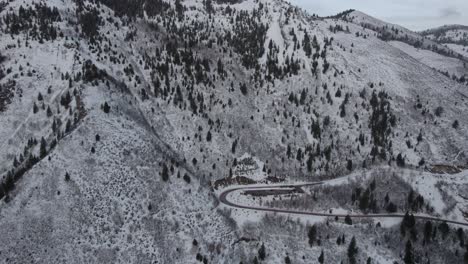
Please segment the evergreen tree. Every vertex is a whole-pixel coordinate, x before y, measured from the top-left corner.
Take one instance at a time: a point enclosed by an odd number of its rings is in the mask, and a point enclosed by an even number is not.
[[[362,195],[360,196],[359,203],[359,207],[362,211],[366,211],[369,208],[370,204],[370,196],[371,194],[369,189],[366,189]]]
[[[445,239],[448,235],[450,231],[450,229],[447,223],[445,222],[441,222],[443,223],[439,224],[438,228],[442,235],[442,238]]]
[[[69,92],[67,90],[66,94],[61,97],[60,104],[66,108],[67,110],[69,106],[69,104],[70,104],[72,100]]]
[[[220,58],[219,57],[217,64],[217,69],[218,73],[220,76],[224,76],[224,66]]]
[[[237,142],[238,142],[236,138],[236,141],[235,139],[232,145],[232,149],[231,149],[233,154],[235,154],[236,150]]]
[[[345,223],[349,225],[352,225],[352,220],[350,216],[351,215],[347,215],[345,218]]]
[[[45,157],[47,154],[47,144],[44,138],[42,136],[40,144],[40,157],[41,159]]]
[[[168,168],[166,164],[163,164],[163,169],[161,175],[162,178],[165,182],[169,180],[169,175]]]
[[[324,262],[324,252],[322,249],[320,256],[318,258],[318,262],[321,264],[325,263]]]
[[[464,240],[465,238],[465,234],[463,229],[462,228],[458,228],[457,231],[457,236],[459,240],[459,243],[460,247],[464,247],[465,246],[465,242]]]
[[[248,94],[247,85],[244,83],[240,85],[240,89],[243,95],[247,95]]]
[[[50,108],[50,106],[47,106],[47,112],[46,110],[47,114],[47,117],[51,117],[53,114]]]
[[[184,174],[183,179],[187,182],[185,183],[190,184],[191,180],[190,176],[186,174]]]
[[[307,32],[307,30],[304,35],[303,44],[303,48],[305,53],[307,57],[310,57],[312,53],[311,41],[309,36]]]
[[[176,0],[175,3],[175,8],[179,18],[181,19],[183,15],[184,10],[184,6],[181,4],[181,0]]]
[[[307,170],[310,172],[312,172],[313,168],[313,158],[311,154],[310,153],[307,161]]]
[[[405,160],[400,152],[397,156],[396,161],[398,166],[400,167],[404,167],[405,165]]]
[[[468,264],[468,247],[466,247],[466,250],[464,256],[464,264]]]
[[[263,261],[263,259],[264,261],[266,256],[265,247],[263,243],[262,244],[259,250],[258,251],[258,255],[259,259]]]
[[[347,166],[346,166],[349,171],[352,171],[353,167],[352,160],[348,160],[347,162]]]
[[[105,102],[102,108],[102,109],[106,114],[110,112],[110,107],[107,102]]]
[[[314,226],[310,227],[308,234],[309,243],[310,247],[311,245],[312,247],[315,242],[317,238],[317,229],[316,225],[312,225]]]
[[[14,167],[18,167],[19,165],[19,163],[15,155],[14,159],[13,164]]]
[[[71,130],[71,121],[69,120],[68,119],[66,125],[65,129],[65,133],[69,133]]]
[[[33,113],[35,114],[39,111],[38,107],[34,101],[33,108]]]
[[[387,212],[392,213],[396,213],[397,211],[397,207],[393,202],[389,202],[389,203],[386,208]]]
[[[253,264],[259,264],[257,256],[255,256],[253,260]]]
[[[406,244],[405,250],[404,263],[407,264],[414,264],[414,255],[412,246],[411,241],[408,240]]]
[[[431,221],[427,221],[425,224],[424,231],[424,243],[426,243],[430,242],[432,235],[432,231],[433,227],[432,229],[432,223]]]
[[[347,253],[350,264],[355,264],[357,263],[356,256],[358,252],[358,249],[355,237],[353,237],[348,247]]]

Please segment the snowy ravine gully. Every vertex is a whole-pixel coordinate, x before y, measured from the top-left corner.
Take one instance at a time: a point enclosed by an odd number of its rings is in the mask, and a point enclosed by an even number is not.
[[[382,21],[357,10],[347,10],[330,17],[320,17],[282,0],[0,0],[0,239],[0,263],[288,263],[369,263],[373,264],[452,263],[468,264],[468,26],[450,25],[418,32]]]

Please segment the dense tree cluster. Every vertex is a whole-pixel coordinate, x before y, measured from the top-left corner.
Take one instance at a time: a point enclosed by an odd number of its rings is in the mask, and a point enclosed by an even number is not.
[[[6,32],[16,35],[25,32],[33,39],[35,39],[41,42],[45,41],[54,40],[58,37],[59,33],[58,27],[54,26],[54,22],[59,22],[62,20],[57,8],[51,8],[41,1],[40,3],[35,3],[27,8],[20,6],[18,12],[19,13],[10,12],[6,13],[3,18],[3,22],[6,28]]]
[[[266,34],[268,27],[261,22],[260,18],[262,10],[258,9],[253,11],[252,13],[245,11],[240,11],[234,19],[234,27],[232,32],[227,33],[226,37],[236,52],[241,55],[243,64],[246,68],[251,69],[258,67],[258,60],[265,52],[264,44],[266,39]]]
[[[378,155],[382,160],[387,158],[386,152],[391,150],[391,143],[389,139],[392,129],[396,124],[396,118],[391,111],[391,107],[389,99],[388,94],[382,91],[378,93],[373,90],[372,96],[370,100],[370,104],[372,108],[372,111],[369,122],[369,126],[371,130],[371,134],[373,142],[373,147],[371,152],[371,156],[375,159]]]

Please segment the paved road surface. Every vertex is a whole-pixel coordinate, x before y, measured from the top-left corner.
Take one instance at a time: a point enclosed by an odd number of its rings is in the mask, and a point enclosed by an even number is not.
[[[235,188],[226,190],[222,192],[219,196],[220,202],[226,205],[231,207],[250,210],[259,211],[282,213],[304,215],[327,217],[345,217],[348,215],[346,214],[320,213],[295,210],[284,209],[263,207],[253,206],[238,204],[231,202],[228,198],[229,194],[240,191],[251,190],[270,190],[284,188],[300,188],[304,187],[320,185],[325,182],[313,182],[315,183],[297,184],[292,184],[264,186],[248,186]],[[406,214],[396,213],[394,214],[350,214],[349,216],[352,218],[395,218],[402,219]],[[468,222],[463,222],[440,218],[428,216],[420,215],[413,215],[416,219],[450,223],[453,224],[468,227]]]

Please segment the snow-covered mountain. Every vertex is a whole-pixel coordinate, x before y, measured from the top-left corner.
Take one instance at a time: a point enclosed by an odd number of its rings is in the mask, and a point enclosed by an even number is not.
[[[408,246],[398,240],[423,236],[424,222],[407,227],[408,232],[400,234],[400,224],[382,220],[377,226],[371,221],[358,222],[353,228],[333,219],[302,218],[230,208],[219,201],[220,190],[242,184],[271,184],[281,182],[307,182],[346,177],[318,190],[305,190],[298,197],[308,204],[326,192],[343,193],[341,197],[324,199],[318,209],[324,211],[363,211],[413,212],[465,222],[468,210],[466,173],[468,138],[468,86],[467,54],[429,36],[389,24],[353,10],[328,18],[315,17],[281,0],[46,0],[0,1],[0,172],[2,176],[0,214],[0,253],[5,263],[251,263],[315,262],[324,250],[327,261],[338,262],[349,257],[345,251],[354,235],[360,250],[357,258],[362,262],[370,258],[372,263],[394,263]],[[436,234],[428,247],[414,245],[414,255],[420,261],[431,259],[431,263],[454,263],[462,261],[465,250],[460,241],[467,237],[455,224],[441,234],[453,236],[442,248],[442,237]],[[366,196],[374,205],[356,208],[344,188],[360,200],[360,188],[373,185]],[[296,194],[272,197],[289,199],[288,207],[298,206]],[[254,198],[255,202],[276,204],[268,198]],[[312,240],[310,230],[313,223],[317,233]],[[446,225],[437,223],[438,230],[446,230]],[[438,174],[446,172],[455,173],[445,177]]]
[[[458,25],[448,25],[437,28],[428,30],[421,32],[421,35],[429,39],[436,41],[441,44],[445,46],[466,57],[468,56],[468,26]]]
[[[460,25],[446,25],[444,26],[424,31],[420,33],[427,38],[434,40],[440,43],[452,43],[464,45],[467,45],[468,41],[468,26]]]

